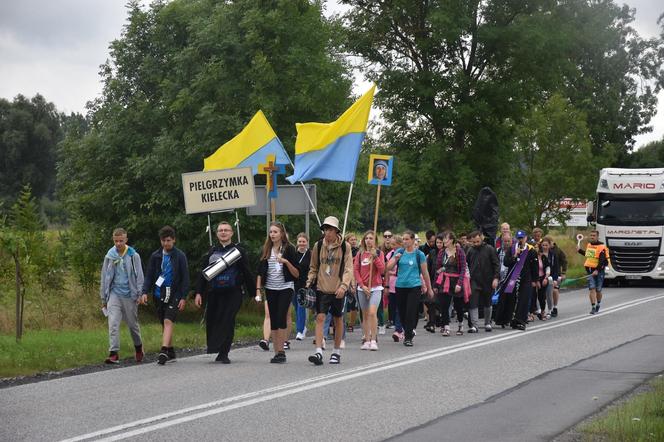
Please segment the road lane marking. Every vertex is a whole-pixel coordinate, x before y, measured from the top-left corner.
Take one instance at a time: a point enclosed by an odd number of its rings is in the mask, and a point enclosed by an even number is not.
[[[235,396],[146,418],[66,439],[61,442],[78,442],[105,436],[109,436],[99,440],[108,441],[120,440],[234,410],[356,378],[424,361],[431,359],[506,341],[536,333],[547,331],[588,320],[596,319],[649,302],[664,299],[664,294],[658,294],[627,302],[606,308],[596,315],[580,315],[561,321],[549,322],[529,327],[527,332],[517,331],[509,331],[496,336],[481,338],[471,341],[390,359],[361,366],[342,371],[301,380]],[[182,416],[176,419],[160,422],[177,416]]]

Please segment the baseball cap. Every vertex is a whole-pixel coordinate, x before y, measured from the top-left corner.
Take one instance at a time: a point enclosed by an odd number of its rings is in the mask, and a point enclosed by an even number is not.
[[[524,238],[527,236],[526,232],[522,230],[517,230],[515,236],[517,239]]]

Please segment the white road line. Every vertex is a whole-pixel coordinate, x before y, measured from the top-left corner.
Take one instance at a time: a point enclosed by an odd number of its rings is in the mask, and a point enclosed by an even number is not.
[[[649,302],[664,299],[664,294],[657,294],[641,299],[627,302],[606,308],[596,316],[580,315],[563,321],[528,327],[528,332],[512,331],[495,336],[477,339],[469,342],[395,358],[325,375],[302,380],[211,402],[170,412],[66,439],[61,442],[75,442],[93,439],[99,437],[110,436],[99,440],[108,441],[120,440],[233,410],[272,400],[383,371],[404,366],[455,353],[509,340],[520,337],[525,337],[531,334],[551,330],[587,320],[598,319],[604,316]],[[158,422],[177,416],[182,417],[164,422]],[[153,424],[140,428],[135,428],[148,424]]]

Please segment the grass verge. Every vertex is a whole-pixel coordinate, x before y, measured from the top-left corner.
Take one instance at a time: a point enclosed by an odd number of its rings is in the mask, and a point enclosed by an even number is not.
[[[0,377],[28,376],[44,372],[59,371],[71,368],[103,363],[108,353],[108,333],[105,328],[85,330],[42,330],[26,331],[20,344],[16,342],[14,336],[0,334]],[[206,344],[205,330],[199,323],[184,322],[175,324],[174,342],[175,348],[204,348]],[[161,348],[161,325],[157,323],[143,323],[140,328],[146,353],[156,353]],[[249,321],[243,321],[239,315],[235,335],[235,341],[257,340],[262,333],[262,317],[260,326]],[[133,358],[134,352],[133,342],[124,323],[121,328],[121,344],[120,359]]]
[[[637,395],[618,405],[609,409],[606,413],[582,426],[580,430],[584,440],[591,441],[623,442],[640,441],[664,441],[664,376],[660,375],[649,383],[648,391]]]

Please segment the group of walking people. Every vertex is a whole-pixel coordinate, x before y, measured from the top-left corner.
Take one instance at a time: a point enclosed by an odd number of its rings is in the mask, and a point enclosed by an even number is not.
[[[266,351],[273,349],[272,363],[285,363],[290,345],[292,311],[296,310],[296,340],[305,339],[308,310],[302,300],[308,300],[315,317],[314,351],[307,359],[315,365],[323,365],[327,334],[331,328],[334,334],[329,364],[340,364],[346,330],[353,332],[359,308],[362,331],[361,350],[378,351],[379,336],[388,328],[394,329],[391,340],[412,348],[419,318],[426,320],[424,330],[447,337],[466,333],[491,332],[495,326],[526,330],[527,324],[538,319],[544,321],[558,315],[559,290],[567,269],[566,255],[539,229],[534,229],[531,240],[524,230],[517,230],[513,237],[509,224],[502,224],[500,235],[490,244],[478,230],[458,237],[451,231],[439,233],[429,231],[422,245],[414,232],[407,230],[399,236],[385,230],[381,245],[374,231],[366,231],[359,240],[352,234],[342,239],[338,218],[329,215],[321,225],[322,237],[310,247],[307,235],[299,233],[293,246],[283,223],[276,221],[271,223],[261,251],[257,273],[252,272],[247,252],[233,241],[233,227],[227,222],[219,223],[216,230],[218,243],[204,256],[195,289],[194,304],[200,308],[205,306],[207,353],[217,354],[216,361],[227,364],[235,330],[235,320],[245,293],[255,294],[254,299],[265,304],[264,336],[258,345]],[[105,256],[101,277],[102,306],[109,322],[109,363],[119,363],[119,328],[121,319],[127,322],[134,343],[136,360],[140,362],[144,357],[136,306],[148,303],[149,294],[154,300],[157,315],[163,327],[162,345],[157,362],[162,365],[177,359],[172,344],[173,329],[178,312],[184,309],[189,283],[186,255],[175,247],[175,230],[167,225],[159,232],[161,247],[150,256],[144,277],[139,254],[127,244],[127,232],[120,228],[113,232],[114,245]],[[604,269],[608,262],[608,249],[599,242],[594,231],[586,250],[578,249],[585,256],[593,315],[599,310]],[[208,270],[223,261],[222,270],[210,275]],[[382,324],[385,308],[388,312],[387,325]]]

